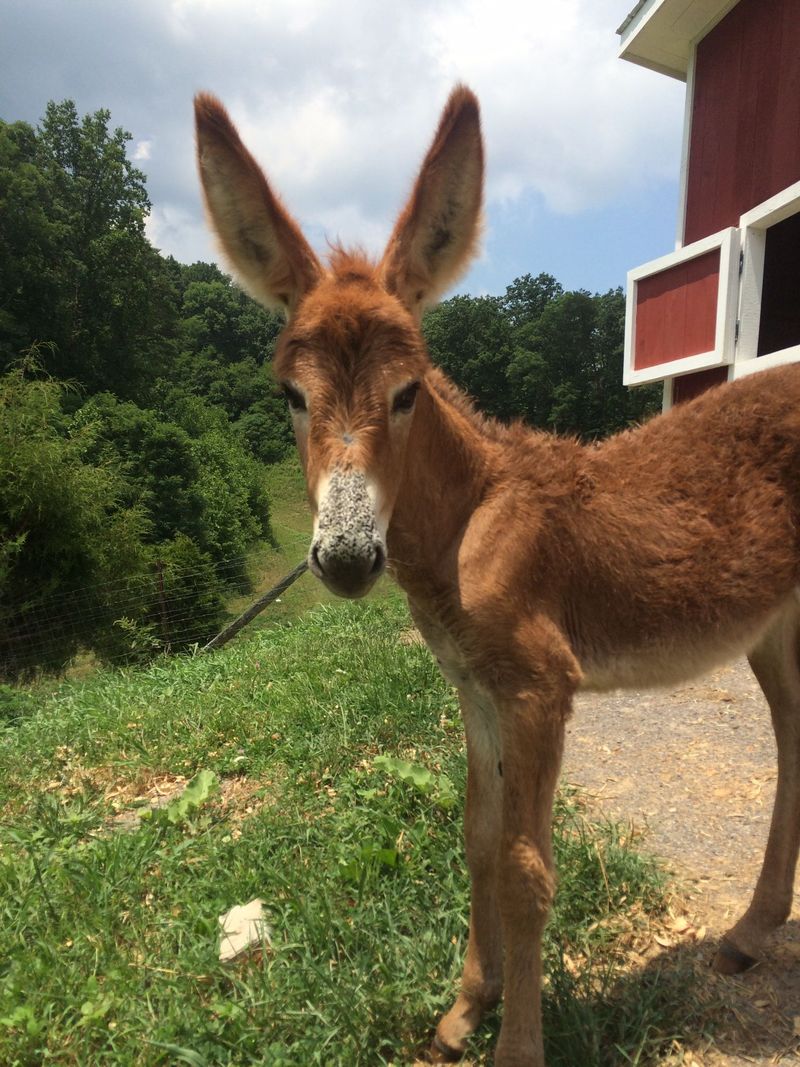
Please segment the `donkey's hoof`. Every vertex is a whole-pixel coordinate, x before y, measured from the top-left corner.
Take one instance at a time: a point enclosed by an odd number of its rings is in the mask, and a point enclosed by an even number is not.
[[[719,947],[712,964],[713,968],[720,974],[731,975],[742,973],[748,970],[757,964],[758,960],[737,948],[734,944],[724,937],[720,943]]]
[[[434,1034],[428,1055],[430,1063],[438,1064],[459,1062],[462,1059],[464,1052],[450,1046],[440,1039],[438,1034]]]

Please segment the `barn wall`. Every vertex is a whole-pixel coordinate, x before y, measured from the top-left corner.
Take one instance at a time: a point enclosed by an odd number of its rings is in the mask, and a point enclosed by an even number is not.
[[[728,380],[728,367],[716,367],[687,375],[677,377],[673,380],[671,401],[673,405],[684,403],[700,395],[713,387],[723,383]]]
[[[688,166],[683,244],[687,244],[729,226],[737,226],[741,214],[800,179],[800,2],[794,0],[742,0],[697,46]]]

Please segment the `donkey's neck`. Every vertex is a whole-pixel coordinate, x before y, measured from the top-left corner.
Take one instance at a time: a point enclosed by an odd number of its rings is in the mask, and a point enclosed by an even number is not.
[[[493,443],[482,431],[480,417],[471,412],[467,402],[439,371],[434,369],[426,377],[426,388],[421,392],[410,433],[402,479],[389,530],[389,557],[399,581],[408,592],[419,583],[438,584],[443,560],[450,555],[484,494],[491,477]]]

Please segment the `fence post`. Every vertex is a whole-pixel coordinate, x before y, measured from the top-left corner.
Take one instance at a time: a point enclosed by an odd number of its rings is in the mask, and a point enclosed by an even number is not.
[[[308,568],[308,560],[304,560],[275,586],[256,600],[249,608],[234,620],[202,648],[201,652],[207,652],[223,646],[254,618],[296,581]]]

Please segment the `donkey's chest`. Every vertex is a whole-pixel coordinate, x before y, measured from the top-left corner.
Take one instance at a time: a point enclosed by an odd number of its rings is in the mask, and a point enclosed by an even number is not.
[[[466,656],[456,640],[444,627],[428,624],[423,632],[427,645],[434,655],[445,680],[458,689],[469,750],[474,756],[493,768],[501,762],[500,728],[495,705],[490,693],[478,680],[469,667]]]
[[[444,626],[428,617],[424,617],[412,609],[416,623],[428,647],[436,660],[442,674],[448,683],[457,688],[462,688],[466,685],[475,683],[474,677],[468,665],[466,654],[453,634]]]

